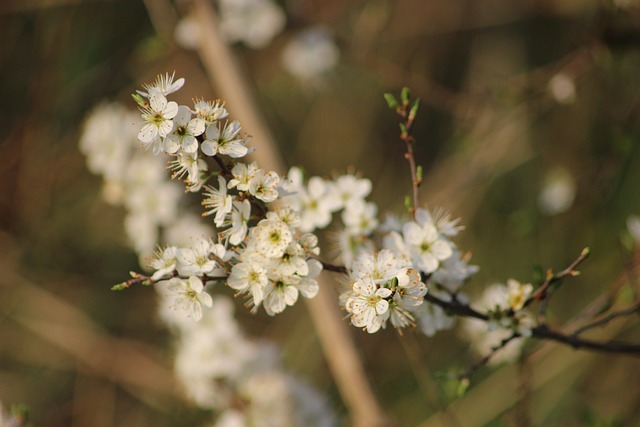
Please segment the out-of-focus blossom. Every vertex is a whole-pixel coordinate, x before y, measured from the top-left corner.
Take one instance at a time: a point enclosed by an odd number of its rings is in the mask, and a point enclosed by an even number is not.
[[[541,191],[538,198],[538,205],[541,211],[548,215],[554,215],[565,212],[571,207],[574,201],[576,192],[576,185],[575,180],[571,174],[564,168],[558,168],[549,172],[546,177]]]
[[[310,80],[318,77],[332,69],[336,66],[340,55],[339,50],[330,34],[326,29],[320,27],[316,27],[304,31],[296,36],[285,48],[282,54],[282,60],[284,68],[290,73],[297,78],[304,81]]]

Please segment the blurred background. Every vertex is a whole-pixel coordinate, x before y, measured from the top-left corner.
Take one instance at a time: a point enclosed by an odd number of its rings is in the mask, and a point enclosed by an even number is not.
[[[640,2],[633,0],[553,0],[537,1],[321,0],[277,1],[277,13],[270,19],[223,21],[225,1],[217,2],[221,28],[232,46],[250,90],[289,165],[302,165],[308,173],[326,176],[353,168],[374,182],[371,200],[399,215],[411,184],[395,116],[381,96],[408,86],[423,102],[415,127],[417,159],[426,172],[421,201],[450,210],[467,227],[457,242],[481,269],[466,287],[470,295],[479,294],[484,286],[514,277],[524,282],[536,281],[547,268],[562,270],[588,245],[593,251],[580,276],[565,283],[548,310],[552,326],[577,321],[595,299],[614,306],[631,303],[637,288],[635,241],[625,225],[629,216],[640,212]],[[77,147],[86,114],[101,101],[120,101],[135,109],[129,94],[159,73],[174,72],[187,80],[176,100],[220,97],[193,48],[194,24],[180,19],[189,11],[189,2],[102,0],[5,0],[0,3],[0,138],[0,400],[4,405],[25,404],[30,408],[34,426],[200,426],[210,417],[184,400],[172,377],[171,337],[155,318],[154,294],[146,288],[117,293],[109,290],[139,264],[123,233],[123,212],[102,201],[100,179],[89,172]],[[392,329],[372,336],[351,328],[373,386],[390,418],[399,426],[640,426],[640,360],[636,357],[594,354],[548,343],[530,342],[519,364],[479,370],[466,397],[453,401],[436,373],[471,365],[477,358],[455,331],[429,338],[412,334],[399,337]],[[237,303],[240,322],[250,336],[269,338],[281,346],[285,365],[327,395],[346,425],[345,410],[324,361],[305,306],[300,304],[275,318],[249,314]],[[592,332],[599,338],[640,342],[637,316]]]

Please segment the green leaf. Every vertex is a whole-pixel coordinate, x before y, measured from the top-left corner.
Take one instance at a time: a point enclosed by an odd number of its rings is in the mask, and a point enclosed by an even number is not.
[[[131,95],[135,102],[141,107],[145,107],[146,103],[146,101],[141,95],[136,93],[132,93]]]
[[[412,207],[412,201],[411,197],[407,195],[406,197],[405,195],[404,204],[406,209],[410,210]]]
[[[404,103],[408,103],[410,98],[410,91],[408,87],[403,87],[402,91],[401,92],[401,98],[403,102]]]
[[[399,103],[391,93],[386,93],[383,95],[388,105],[391,109],[395,110],[399,108]]]
[[[411,108],[409,115],[409,120],[413,121],[415,118],[418,112],[420,104],[420,98],[417,98],[414,102]]]

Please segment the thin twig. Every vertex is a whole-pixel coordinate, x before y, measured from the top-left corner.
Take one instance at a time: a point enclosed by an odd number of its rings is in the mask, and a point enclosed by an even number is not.
[[[598,341],[583,339],[574,335],[567,335],[560,332],[549,329],[547,325],[540,325],[532,329],[532,336],[541,339],[547,339],[568,345],[576,349],[585,349],[595,351],[610,353],[623,354],[640,357],[640,344],[634,344],[611,340],[609,341]]]
[[[410,104],[409,100],[408,89],[404,87],[402,95],[402,104],[396,108],[396,113],[402,117],[403,121],[401,125],[401,133],[400,138],[405,145],[407,151],[404,156],[409,163],[412,185],[412,205],[409,209],[409,212],[412,217],[415,217],[415,213],[419,206],[419,195],[418,191],[422,181],[421,175],[418,170],[415,160],[414,147],[415,139],[411,132],[413,123],[416,116],[419,100],[416,100],[414,104]]]
[[[575,330],[572,335],[576,336],[581,334],[588,330],[601,326],[608,324],[610,321],[620,317],[629,316],[633,314],[640,313],[640,303],[635,303],[633,306],[613,312],[597,320],[583,326]]]
[[[520,337],[520,334],[514,332],[509,336],[503,339],[500,343],[490,349],[489,353],[488,353],[469,367],[466,371],[461,374],[457,375],[457,379],[463,380],[471,378],[476,371],[480,368],[485,366],[497,352],[506,346],[510,342],[516,338]]]
[[[553,274],[551,270],[547,271],[547,276],[545,281],[527,300],[523,306],[526,307],[536,301],[540,301],[546,297],[549,287],[553,284],[568,276],[576,277],[579,273],[575,268],[588,257],[590,252],[589,248],[584,248],[579,256],[566,268],[559,273]]]

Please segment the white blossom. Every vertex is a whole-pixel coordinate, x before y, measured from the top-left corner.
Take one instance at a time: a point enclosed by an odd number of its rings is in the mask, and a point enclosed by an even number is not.
[[[199,276],[211,273],[217,265],[217,261],[210,256],[213,255],[214,246],[208,239],[200,238],[193,243],[192,247],[188,248],[180,248],[177,253],[177,270],[180,275],[185,276]]]
[[[179,106],[178,111],[173,120],[173,129],[166,137],[164,141],[164,148],[167,153],[173,154],[181,150],[187,153],[196,153],[198,148],[198,140],[195,138],[205,132],[205,121],[197,117],[193,119],[189,108],[185,106]]]
[[[234,201],[233,204],[231,214],[231,219],[226,219],[223,225],[230,225],[230,227],[222,232],[221,235],[223,239],[228,239],[229,243],[233,245],[237,245],[241,243],[246,236],[248,229],[247,222],[250,216],[251,206],[249,201],[245,199],[241,202]]]
[[[206,186],[206,190],[204,193],[203,206],[207,209],[203,215],[214,215],[214,221],[216,226],[220,227],[223,225],[226,215],[232,211],[233,203],[231,196],[227,194],[227,187],[225,179],[221,176],[218,176],[218,189],[210,186]]]
[[[143,87],[148,91],[137,91],[137,93],[145,97],[150,98],[155,94],[159,94],[166,97],[168,95],[177,91],[183,86],[185,82],[184,78],[180,78],[174,82],[175,72],[171,75],[167,74],[157,76],[155,82],[148,84],[144,84]]]
[[[305,81],[316,78],[330,70],[337,64],[340,54],[338,49],[329,32],[325,29],[321,27],[315,27],[306,30],[300,33],[287,44],[282,54],[282,61],[286,70],[298,79]]]
[[[389,316],[388,310],[389,304],[386,298],[390,297],[392,293],[390,289],[382,287],[378,287],[371,277],[367,276],[355,281],[352,286],[352,294],[348,299],[345,307],[351,314],[351,321],[357,327],[366,328],[367,332],[374,333],[378,331]]]
[[[183,314],[187,317],[197,321],[202,318],[202,306],[208,307],[212,307],[212,298],[208,293],[203,291],[203,283],[198,277],[190,276],[187,281],[178,277],[173,278],[167,281],[166,289],[167,297],[172,301],[170,307],[174,310]]]
[[[263,256],[269,258],[276,258],[282,256],[292,240],[292,235],[287,225],[282,221],[266,219],[259,222],[251,231],[251,246],[259,253]]]
[[[522,309],[527,299],[531,294],[533,290],[533,286],[530,284],[523,284],[514,279],[508,279],[506,287],[506,296],[507,302],[509,306],[513,311],[517,311]]]
[[[270,43],[274,36],[284,28],[285,22],[285,15],[279,6],[271,0],[218,0],[219,8],[220,28],[223,35],[229,42],[242,42],[251,48],[258,49],[264,47]]]
[[[403,234],[404,240],[409,247],[413,263],[423,272],[428,274],[436,270],[441,262],[451,256],[453,252],[452,244],[440,236],[436,227],[430,221],[418,222],[420,223],[412,222],[405,223],[403,227]],[[417,221],[421,219],[416,216]]]
[[[264,288],[268,285],[267,271],[257,262],[248,261],[239,263],[233,266],[231,273],[227,280],[227,285],[243,294],[247,293],[251,294],[252,302],[254,306],[260,304],[264,297]]]
[[[202,99],[196,99],[194,102],[194,108],[193,113],[199,118],[204,121],[207,127],[219,120],[225,119],[228,115],[228,111],[224,107],[224,103],[219,100],[213,101],[205,101]]]
[[[157,281],[175,271],[177,263],[177,255],[178,249],[174,246],[167,246],[166,248],[157,250],[154,257],[148,265],[155,270],[156,270],[150,279]]]
[[[142,108],[142,117],[145,123],[146,123],[138,133],[138,139],[144,144],[152,144],[157,137],[165,138],[173,129],[173,123],[172,119],[178,114],[178,105],[175,101],[168,102],[164,95],[154,91],[149,97],[149,106]]]
[[[377,206],[371,202],[366,202],[360,199],[354,199],[349,201],[348,201],[341,215],[342,220],[345,225],[348,232],[354,235],[369,235],[375,230],[378,225],[378,221],[376,217],[377,213]]]
[[[249,184],[248,192],[266,203],[270,203],[277,199],[278,195],[277,187],[280,180],[276,172],[271,171],[266,173],[260,168],[251,178]]]
[[[87,158],[87,166],[92,173],[99,174],[112,181],[123,179],[128,161],[137,133],[133,124],[136,120],[135,113],[130,112],[118,104],[101,104],[92,111],[85,122],[79,145],[81,151]]]
[[[233,158],[239,158],[245,156],[248,151],[245,139],[238,135],[241,129],[239,121],[235,121],[222,124],[218,123],[211,125],[206,129],[205,136],[206,138],[201,147],[203,153],[208,156],[214,156],[218,153],[229,156]]]
[[[251,182],[254,176],[258,173],[259,169],[256,162],[251,162],[250,164],[238,163],[232,168],[232,175],[235,177],[229,181],[228,185],[229,189],[236,188],[241,191],[248,191]]]

